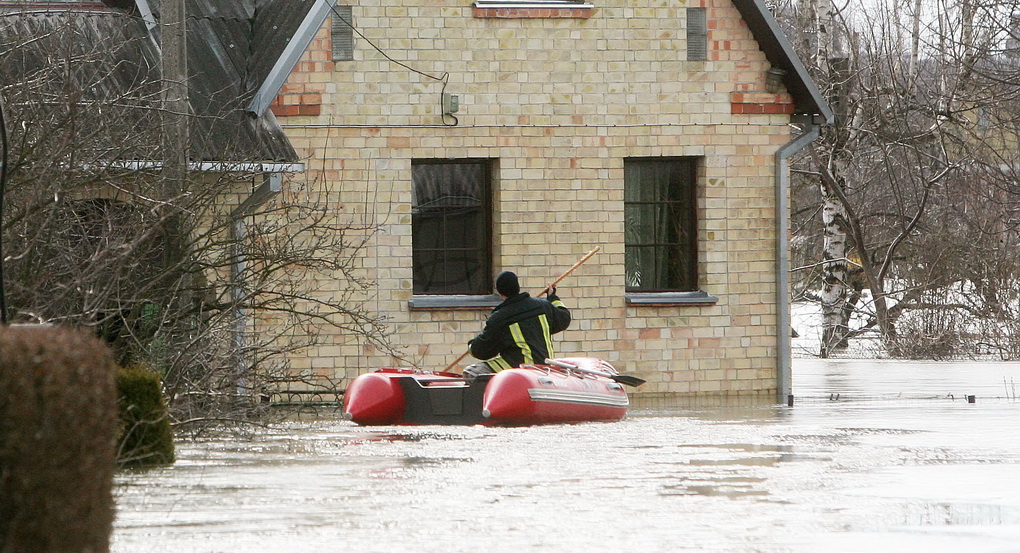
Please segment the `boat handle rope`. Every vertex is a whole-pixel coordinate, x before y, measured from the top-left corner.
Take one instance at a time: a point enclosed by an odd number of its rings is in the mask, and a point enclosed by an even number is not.
[[[596,375],[589,371],[582,369],[577,365],[553,359],[546,359],[545,363],[550,366],[554,366],[565,373],[568,376],[574,376],[581,379],[596,379]]]

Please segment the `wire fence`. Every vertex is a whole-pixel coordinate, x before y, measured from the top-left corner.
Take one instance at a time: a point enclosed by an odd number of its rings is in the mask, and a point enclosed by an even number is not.
[[[998,395],[956,394],[933,394],[920,392],[914,393],[879,394],[869,394],[835,393],[817,393],[794,394],[794,405],[806,403],[810,404],[833,403],[881,403],[885,405],[896,403],[921,403],[919,402],[950,404],[1007,403],[1020,403],[1015,396]]]

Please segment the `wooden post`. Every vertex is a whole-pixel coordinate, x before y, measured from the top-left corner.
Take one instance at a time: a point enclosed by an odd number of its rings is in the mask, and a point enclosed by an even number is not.
[[[163,116],[162,120],[164,140],[164,170],[172,193],[175,189],[179,191],[186,179],[188,158],[188,117],[190,112],[188,99],[186,19],[185,0],[161,0],[160,26],[161,72],[163,91]]]

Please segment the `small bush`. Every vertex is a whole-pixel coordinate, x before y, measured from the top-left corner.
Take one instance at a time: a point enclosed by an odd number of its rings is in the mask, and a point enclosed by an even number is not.
[[[113,356],[106,345],[94,337],[61,327],[14,326],[0,328],[0,553],[35,552],[45,553],[90,551],[96,553],[108,551],[114,513],[112,493],[117,427]]]
[[[118,459],[121,465],[135,467],[152,466],[172,464],[175,459],[173,436],[159,374],[142,366],[133,366],[117,370],[116,380],[122,427]]]
[[[956,358],[971,352],[972,348],[965,331],[960,314],[951,310],[924,310],[901,317],[897,328],[898,332],[890,350],[894,357],[909,359],[929,359],[940,360]]]

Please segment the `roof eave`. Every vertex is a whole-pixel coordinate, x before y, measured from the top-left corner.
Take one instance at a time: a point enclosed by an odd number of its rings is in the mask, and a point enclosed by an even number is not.
[[[795,103],[794,121],[815,124],[830,124],[833,120],[833,113],[790,42],[780,28],[775,18],[765,5],[763,0],[733,0],[734,6],[738,9],[768,60],[773,66],[784,70],[784,82]]]
[[[255,93],[250,104],[246,109],[250,113],[260,117],[266,111],[279,92],[288,77],[298,63],[314,37],[332,10],[336,0],[323,0],[314,2],[311,8],[302,22],[298,27],[286,48]]]

